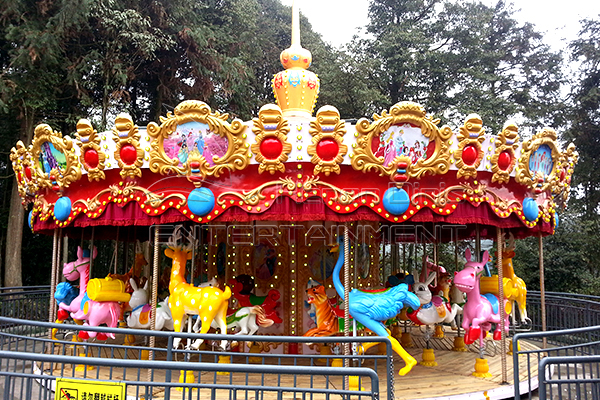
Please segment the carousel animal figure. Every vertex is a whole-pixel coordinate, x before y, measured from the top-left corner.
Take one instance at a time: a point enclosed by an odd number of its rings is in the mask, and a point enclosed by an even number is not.
[[[59,303],[59,309],[70,313],[71,318],[75,320],[83,320],[85,316],[82,307],[82,301],[86,293],[89,280],[90,270],[90,254],[89,250],[84,250],[80,247],[78,247],[76,260],[71,262],[65,263],[63,267],[63,274],[67,280],[72,281],[79,279],[79,295],[78,295],[68,303],[62,302]],[[97,249],[94,245],[92,256],[95,259],[97,255]]]
[[[134,279],[137,287],[143,287],[148,279],[141,276],[143,267],[148,264],[143,253],[137,253],[135,256],[134,264],[127,273],[123,274],[109,274],[108,276],[113,279],[118,279],[124,282],[125,286],[125,291],[128,293],[133,293],[135,290],[131,284],[131,279]]]
[[[142,329],[146,329],[150,328],[151,322],[150,318],[151,314],[151,307],[149,303],[148,285],[149,281],[147,279],[143,288],[138,287],[136,281],[132,278],[130,278],[130,284],[133,290],[129,304],[132,310],[126,320],[128,328]]]
[[[525,324],[531,322],[527,315],[526,304],[527,289],[524,281],[515,274],[513,266],[512,260],[515,255],[515,246],[514,237],[511,232],[508,240],[509,246],[502,251],[503,291],[504,297],[509,300],[512,304],[516,303],[516,307],[513,306],[513,322],[516,322],[514,312],[518,308],[520,323]],[[481,291],[488,292],[498,295],[498,275],[488,277],[482,277],[481,284]]]
[[[314,305],[316,309],[316,322],[317,326],[307,331],[303,336],[308,337],[314,337],[331,336],[339,332],[339,320],[333,308],[325,291],[325,286],[320,285],[307,289],[306,291],[309,304]]]
[[[261,327],[265,328],[273,325],[274,321],[267,318],[263,308],[260,306],[254,306],[250,307],[243,307],[234,311],[231,315],[227,316],[227,329],[239,328],[239,331],[234,335],[254,335],[259,328]],[[218,328],[217,324],[213,320],[212,327],[216,329]]]
[[[121,313],[121,305],[119,301],[97,301],[93,300],[88,296],[82,301],[82,310],[84,313],[84,326],[94,326],[96,327],[105,324],[109,327],[116,328],[119,322]],[[98,337],[99,340],[106,340],[105,334],[92,331],[79,331],[79,337],[83,339]],[[111,332],[108,337],[115,339],[115,335]]]
[[[131,285],[134,290],[131,296],[129,303],[132,308],[132,310],[126,321],[129,328],[142,329],[149,329],[151,325],[151,307],[149,303],[149,298],[148,287],[149,281],[146,282],[143,288],[139,288],[133,279],[132,280]],[[155,330],[161,330],[165,328],[169,330],[173,330],[172,319],[168,305],[168,296],[166,299],[158,303],[156,311]]]
[[[375,333],[379,336],[387,337],[391,341],[393,350],[403,359],[406,365],[399,372],[400,376],[405,375],[418,363],[400,344],[387,330],[382,322],[395,317],[401,311],[405,304],[416,310],[420,305],[420,300],[416,295],[408,290],[408,286],[403,283],[396,286],[378,291],[371,291],[352,289],[349,293],[348,303],[349,311],[353,318]],[[345,289],[341,282],[339,277],[344,260],[344,252],[341,250],[333,272],[333,280],[336,291],[341,298],[344,298]],[[363,345],[364,351],[378,344],[375,342]]]
[[[436,273],[432,272],[424,283],[418,281],[414,283],[412,289],[419,299],[420,303],[420,307],[412,312],[407,314],[412,321],[419,325],[433,325],[441,323],[450,323],[454,329],[456,326],[455,317],[463,309],[457,304],[451,304],[442,297],[437,295],[432,295],[428,285],[435,279]]]
[[[178,243],[181,239],[180,227],[177,227],[170,239],[164,255],[172,259],[171,275],[169,285],[170,296],[168,302],[173,320],[174,331],[180,333],[189,315],[198,315],[201,325],[199,332],[203,334],[207,333],[214,319],[223,336],[227,333],[226,314],[231,291],[227,285],[223,291],[216,287],[197,287],[186,282],[186,261],[192,258],[191,246],[184,246]],[[197,339],[192,345],[193,349],[198,349],[204,339]],[[179,346],[182,338],[175,338],[173,343],[174,349]],[[226,343],[224,339],[220,344],[224,350]]]
[[[470,249],[466,249],[466,258],[467,262],[463,270],[455,272],[454,283],[458,289],[466,293],[467,297],[467,301],[463,309],[463,321],[462,326],[466,331],[464,340],[465,344],[472,344],[478,337],[481,345],[486,332],[491,330],[491,324],[497,324],[493,334],[494,340],[500,340],[501,336],[501,329],[500,325],[501,321],[500,307],[505,307],[506,313],[504,322],[507,333],[509,328],[508,314],[510,314],[510,303],[505,299],[498,299],[498,297],[492,294],[481,295],[479,279],[489,258],[489,253],[485,251],[481,262],[472,261]]]
[[[228,281],[231,287],[233,297],[236,299],[241,307],[251,307],[259,304],[263,309],[267,318],[272,320],[276,323],[282,323],[282,319],[278,315],[276,309],[279,304],[280,294],[278,290],[274,289],[269,290],[266,296],[257,296],[251,292],[254,288],[254,280],[247,275],[240,275]]]
[[[422,264],[421,275],[419,280],[422,282],[426,281],[432,272],[436,272],[436,276],[444,274],[448,274],[446,270],[443,266],[434,264],[435,263],[430,262],[427,255],[423,255]],[[416,275],[414,279],[417,279]]]

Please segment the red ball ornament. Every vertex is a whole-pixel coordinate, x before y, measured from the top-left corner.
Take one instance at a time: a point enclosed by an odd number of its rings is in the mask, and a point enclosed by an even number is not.
[[[28,180],[31,180],[32,178],[32,172],[30,167],[28,166],[27,165],[24,169],[25,175]]]
[[[266,159],[273,160],[277,159],[281,154],[283,149],[283,145],[279,139],[273,137],[269,137],[262,140],[260,146],[260,152]]]
[[[474,164],[477,160],[478,156],[478,152],[474,145],[468,145],[464,147],[462,154],[462,160],[465,164],[470,166]]]
[[[510,166],[512,161],[512,157],[510,153],[508,151],[504,151],[499,154],[498,159],[497,165],[501,170],[506,171]]]
[[[317,155],[324,161],[331,161],[335,159],[339,153],[339,146],[337,142],[331,139],[322,139],[317,143],[316,150]]]
[[[120,157],[123,162],[128,165],[131,165],[135,163],[137,159],[137,152],[136,148],[132,145],[130,144],[126,144],[121,148],[120,153]]]
[[[94,149],[88,149],[84,154],[84,160],[87,165],[90,169],[93,169],[97,167],[99,163],[99,159],[98,152]]]

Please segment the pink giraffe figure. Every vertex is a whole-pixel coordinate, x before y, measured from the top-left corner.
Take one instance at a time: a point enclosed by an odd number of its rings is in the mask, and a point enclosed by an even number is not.
[[[499,305],[503,305],[506,311],[504,324],[507,333],[509,329],[509,324],[508,317],[511,311],[506,308],[511,306],[505,298],[501,303],[496,295],[490,294],[481,295],[480,291],[479,276],[483,272],[484,265],[489,261],[489,253],[485,251],[481,262],[471,261],[471,252],[467,247],[466,254],[466,263],[464,269],[459,272],[455,272],[454,285],[461,291],[467,294],[467,300],[463,310],[463,321],[462,326],[466,333],[464,338],[465,344],[472,344],[478,337],[481,345],[485,334],[485,333],[491,329],[491,323],[497,324],[493,336],[494,340],[500,340],[501,336],[500,324],[501,320]]]
[[[79,279],[79,295],[68,304],[64,303],[59,303],[59,309],[67,311],[74,320],[83,320],[85,316],[81,303],[86,293],[89,280],[90,270],[90,262],[89,251],[85,251],[80,247],[78,247],[76,260],[68,263],[65,263],[63,269],[63,274],[67,280],[72,281]],[[97,255],[97,249],[94,245],[93,252],[93,258],[95,259]]]

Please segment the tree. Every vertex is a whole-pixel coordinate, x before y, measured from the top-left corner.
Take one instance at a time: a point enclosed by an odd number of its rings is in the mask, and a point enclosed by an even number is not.
[[[387,93],[392,103],[404,100],[416,101],[423,104],[427,110],[461,125],[465,116],[472,112],[478,112],[492,132],[498,132],[506,120],[516,117],[523,119],[522,125],[537,127],[560,122],[560,85],[563,80],[560,55],[551,52],[530,23],[520,24],[513,17],[514,11],[501,0],[493,8],[480,3],[433,0],[408,0],[404,1],[374,0],[370,8],[370,22],[366,30],[374,36],[365,50],[370,58],[378,60],[380,66],[379,81],[383,82]]]

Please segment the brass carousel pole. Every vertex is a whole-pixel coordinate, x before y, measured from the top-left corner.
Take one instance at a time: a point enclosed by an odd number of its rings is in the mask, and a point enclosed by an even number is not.
[[[507,375],[506,344],[505,325],[506,311],[503,302],[504,297],[503,278],[503,268],[502,264],[503,252],[503,229],[497,226],[497,260],[498,282],[499,288],[500,312],[501,348],[500,352],[502,372],[502,383],[508,383]]]
[[[152,284],[151,311],[150,330],[156,330],[156,310],[158,298],[158,294],[159,254],[159,226],[155,224],[154,234],[153,265]],[[149,352],[149,360],[153,359],[153,349],[155,346],[155,336],[150,336],[149,342],[149,346],[151,349]],[[148,380],[150,383],[152,376],[152,369],[148,369]]]
[[[48,309],[49,315],[49,322],[52,323],[55,319],[53,314],[54,308],[52,299],[54,298],[54,295],[56,283],[57,247],[58,247],[58,228],[54,228],[53,247],[52,254],[51,277],[50,294],[49,311]],[[49,333],[49,338],[52,338],[52,331],[50,328]]]
[[[344,344],[344,355],[346,356],[344,359],[344,367],[349,368],[349,360],[350,350],[348,341],[350,325],[349,320],[350,316],[349,311],[349,304],[350,270],[349,253],[349,231],[347,223],[344,223],[344,299],[344,334],[346,341]],[[349,388],[349,376],[345,375],[345,388]]]
[[[542,233],[540,232],[538,237],[539,259],[540,290],[541,300],[541,313],[542,331],[545,332],[547,328],[546,321],[546,312],[545,289],[544,264],[543,249],[543,242]],[[545,337],[543,339],[543,348],[545,349],[547,345],[547,341]]]

